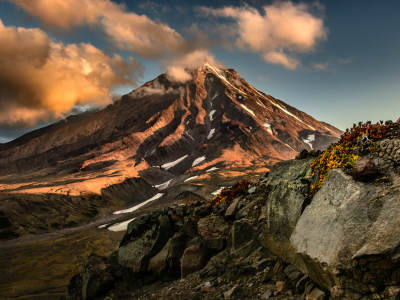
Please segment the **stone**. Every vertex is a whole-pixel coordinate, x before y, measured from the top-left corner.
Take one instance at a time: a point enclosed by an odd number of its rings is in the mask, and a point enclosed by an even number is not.
[[[241,287],[239,285],[235,285],[233,288],[228,291],[224,293],[224,298],[227,299],[231,299],[235,296],[241,291]]]
[[[149,263],[152,258],[161,251],[173,233],[168,216],[164,215],[155,220],[151,220],[139,217],[133,220],[128,226],[128,228],[120,244],[118,255],[118,261],[123,266],[132,268],[133,272],[137,273],[146,270]]]
[[[170,218],[171,222],[180,222],[182,221],[182,217],[176,214],[172,214],[171,216],[170,214]]]
[[[200,218],[196,216],[189,216],[184,218],[184,223],[182,228],[183,230],[188,236],[193,238],[199,235],[198,231],[197,230],[197,224]]]
[[[83,274],[82,281],[82,299],[84,300],[93,298],[101,294],[106,292],[112,288],[115,284],[115,280],[111,274],[105,271],[106,265],[102,258],[92,252],[85,261]]]
[[[81,293],[83,281],[83,272],[78,272],[71,277],[70,282],[68,286],[68,294],[72,296],[77,296],[79,292],[80,293]]]
[[[357,162],[356,162],[354,167],[351,169],[351,173],[354,180],[364,182],[368,182],[374,180],[378,174],[378,169],[377,167],[369,158],[365,157],[358,157]]]
[[[298,153],[295,158],[297,160],[304,159],[308,157],[308,151],[305,149],[304,149]]]
[[[202,217],[204,217],[212,213],[212,205],[205,205],[200,207],[196,209],[195,210],[195,215]]]
[[[298,221],[290,240],[292,246],[300,256],[304,258],[304,269],[298,268],[304,273],[309,273],[311,278],[315,282],[324,290],[330,290],[335,286],[339,286],[338,269],[342,273],[353,273],[353,260],[360,260],[364,257],[384,255],[388,253],[395,253],[400,245],[400,221],[398,217],[400,213],[400,189],[390,190],[385,186],[373,185],[354,181],[340,169],[333,169],[328,174],[323,185],[313,198],[311,204],[307,206]],[[384,286],[384,281],[372,273],[367,282],[372,284],[379,289]],[[356,289],[360,291],[369,290],[368,287],[351,284],[348,289]],[[386,272],[386,278],[390,278],[391,272]],[[369,274],[365,271],[363,277]],[[376,265],[383,265],[378,261]],[[383,272],[381,277],[385,278]],[[396,266],[392,263],[392,268]]]
[[[197,292],[192,292],[190,296],[190,300],[201,300],[201,294]]]
[[[342,299],[344,294],[344,290],[339,286],[334,286],[331,290],[331,298],[334,299]]]
[[[186,244],[188,237],[184,232],[176,232],[172,237],[169,244],[167,261],[170,268],[180,268],[180,260],[186,248]]]
[[[202,247],[198,245],[195,245],[190,247],[185,250],[181,260],[181,277],[184,278],[188,275],[192,273],[202,269],[207,264],[208,260],[208,256],[206,250],[202,248]]]
[[[257,188],[255,187],[251,187],[248,191],[249,194],[252,194],[256,192]]]
[[[169,252],[170,243],[171,239],[165,244],[165,245],[159,253],[152,258],[151,259],[148,266],[148,271],[151,271],[159,276],[166,270],[168,266],[167,263],[167,259]]]
[[[306,283],[309,281],[309,275],[307,274],[300,278],[300,279],[296,284],[296,289],[301,293],[303,293],[304,292]]]
[[[306,300],[324,300],[326,296],[325,292],[324,292],[317,288],[316,288],[313,290],[307,295]]]
[[[247,220],[239,220],[234,222],[231,232],[232,232],[232,246],[233,250],[236,250],[244,246],[252,241],[255,234],[255,231],[251,225]]]
[[[276,288],[278,292],[283,292],[285,287],[285,282],[283,281],[280,281],[276,282]]]
[[[269,290],[268,290],[263,294],[261,295],[261,299],[265,300],[270,299],[273,295],[273,291]]]
[[[221,251],[227,246],[226,237],[230,230],[230,225],[226,224],[222,217],[211,215],[204,218],[200,219],[197,225],[199,234],[202,236],[204,243],[205,248],[217,253]]]
[[[314,283],[313,283],[309,281],[309,282],[306,283],[304,291],[306,295],[307,296],[308,296],[315,286]]]
[[[226,219],[233,218],[235,216],[237,208],[238,203],[241,198],[239,196],[232,201],[230,205],[227,209],[225,213],[225,217]]]
[[[398,300],[400,297],[400,286],[387,286],[383,292],[382,294],[384,295],[385,299],[394,300]]]

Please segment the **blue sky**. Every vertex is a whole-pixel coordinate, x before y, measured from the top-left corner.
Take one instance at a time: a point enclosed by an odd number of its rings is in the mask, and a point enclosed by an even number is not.
[[[187,66],[181,59],[191,51],[179,49],[163,40],[153,54],[149,54],[154,48],[139,48],[115,33],[116,27],[106,24],[107,18],[112,21],[130,14],[147,17],[147,24],[160,24],[176,31],[178,35],[177,44],[184,40],[182,48],[189,48],[187,41],[190,37],[187,29],[196,24],[197,34],[192,34],[194,49],[202,49],[202,54],[238,71],[242,78],[258,89],[342,130],[359,121],[395,120],[400,117],[400,36],[398,32],[400,25],[400,1],[343,1],[339,0],[302,2],[250,1],[139,1],[113,2],[126,5],[120,9],[112,6],[116,14],[109,16],[97,11],[92,15],[105,21],[100,26],[97,21],[89,22],[84,14],[80,20],[65,17],[66,13],[54,18],[46,14],[48,7],[42,6],[34,7],[25,0],[0,1],[0,19],[7,33],[21,33],[15,28],[40,29],[39,36],[51,40],[52,46],[67,47],[71,45],[89,44],[109,55],[101,58],[107,66],[122,65],[113,54],[118,54],[130,68],[112,70],[114,77],[104,84],[109,89],[98,91],[95,101],[99,106],[107,102],[107,93],[115,92],[119,94],[128,93],[134,88],[132,84],[139,85],[156,77],[161,73],[172,70],[172,64]],[[74,77],[67,83],[49,80],[48,73],[44,77],[49,86],[49,91],[41,91],[31,104],[29,97],[20,97],[18,92],[0,86],[0,119],[0,143],[8,141],[32,129],[67,115],[71,108],[67,105],[85,106],[91,102],[89,91],[78,89],[86,96],[73,96],[80,99],[62,98],[68,105],[55,104],[49,100],[44,101],[39,98],[44,92],[49,97],[54,94],[55,85],[59,93],[62,86],[70,87],[83,80]],[[276,21],[268,19],[263,7],[271,8],[267,12],[280,11],[290,8],[304,17],[305,22],[314,21],[319,30],[309,40],[308,46],[296,41],[296,32],[284,33],[289,36],[274,37],[277,31],[271,31],[271,39],[261,47],[257,42],[257,37],[263,38],[264,30],[254,30],[252,40],[248,36],[239,34],[240,26],[251,26],[250,20],[243,21],[245,14],[251,13],[264,19],[263,27]],[[92,63],[90,70],[96,70],[89,57],[90,49],[79,50],[69,47],[71,51]],[[6,83],[13,80],[5,77],[11,72],[0,67],[0,80]],[[0,59],[13,61],[12,53],[0,50]],[[220,41],[232,34],[228,47],[224,47]],[[285,57],[277,61],[267,57],[268,53]],[[55,67],[46,71],[57,70],[60,62],[52,57]],[[245,47],[237,47],[236,39],[244,41]],[[20,49],[29,51],[29,44],[22,43]],[[108,5],[105,0],[90,0],[96,3]],[[129,64],[129,57],[133,57],[135,62]],[[130,76],[128,69],[133,71],[135,78]],[[75,63],[69,55],[69,65]],[[30,85],[28,92],[36,94]],[[220,27],[218,34],[211,31]],[[30,110],[35,111],[35,115],[27,114]],[[168,53],[162,52],[165,46]],[[98,82],[89,82],[95,86]]]

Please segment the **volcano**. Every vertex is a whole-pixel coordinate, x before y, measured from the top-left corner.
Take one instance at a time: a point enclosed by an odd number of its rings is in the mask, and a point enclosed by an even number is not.
[[[121,206],[129,206],[140,203],[161,192],[170,197],[176,197],[185,190],[207,198],[213,196],[213,192],[241,178],[255,179],[269,170],[270,166],[282,160],[292,159],[302,150],[324,150],[332,143],[337,141],[342,132],[329,124],[319,121],[286,103],[256,89],[246,82],[235,70],[206,63],[202,67],[192,71],[192,80],[185,83],[173,82],[164,74],[138,88],[102,110],[92,111],[69,117],[54,124],[31,132],[13,141],[0,145],[0,189],[1,213],[8,223],[0,229],[6,232],[2,237],[6,238],[76,225],[112,211]]]

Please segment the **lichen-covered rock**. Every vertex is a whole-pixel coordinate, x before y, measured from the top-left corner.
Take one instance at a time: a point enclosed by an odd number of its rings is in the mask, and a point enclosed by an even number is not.
[[[127,230],[121,242],[118,257],[119,262],[122,266],[129,267],[135,272],[145,271],[150,261],[155,255],[159,253],[172,235],[173,233],[169,219],[169,217],[165,215],[160,216],[158,219],[151,219],[146,215],[142,215],[129,223]]]
[[[214,252],[219,252],[223,250],[227,245],[226,238],[227,234],[229,233],[230,227],[222,218],[214,215],[211,215],[206,217],[199,220],[198,225],[198,233],[202,236],[204,243],[204,247]]]
[[[88,257],[85,262],[83,275],[82,280],[82,300],[91,299],[109,290],[115,284],[115,280],[111,274],[106,271],[106,265],[102,258],[97,255],[92,253]]]
[[[351,176],[345,175],[339,168],[330,171],[322,187],[314,197],[311,203],[302,214],[290,239],[292,245],[297,252],[301,254],[306,264],[306,268],[300,270],[304,273],[309,273],[311,278],[323,288],[329,290],[335,286],[345,287],[345,294],[356,293],[362,295],[370,292],[368,283],[380,288],[390,284],[390,277],[398,266],[397,259],[399,255],[400,237],[400,201],[400,189],[387,190],[385,186],[370,185],[352,180]]]

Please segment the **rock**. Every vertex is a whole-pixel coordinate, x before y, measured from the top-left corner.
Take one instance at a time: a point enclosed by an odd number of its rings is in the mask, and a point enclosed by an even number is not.
[[[196,211],[194,212],[196,216],[204,217],[212,213],[212,205],[204,205],[206,206],[202,206],[194,210]]]
[[[130,222],[127,230],[120,244],[118,256],[119,263],[123,266],[132,268],[133,272],[138,272],[145,271],[150,261],[155,255],[161,251],[173,233],[168,216],[164,215],[155,220],[152,220],[145,217],[139,217]]]
[[[400,286],[390,286],[386,287],[383,293],[382,293],[385,298],[385,299],[394,300],[398,300],[400,297]]]
[[[313,290],[307,295],[306,300],[324,300],[326,296],[325,292],[322,291],[317,288],[316,288]]]
[[[148,266],[148,271],[151,271],[159,276],[167,269],[167,260],[169,252],[170,243],[171,239],[164,245],[164,246],[160,252],[152,258],[151,259]]]
[[[251,187],[248,191],[249,194],[252,194],[256,192],[257,188],[255,187]]]
[[[300,279],[296,284],[296,289],[301,293],[303,293],[304,292],[306,283],[309,281],[309,275],[307,274],[305,275],[301,278]]]
[[[364,182],[368,182],[374,180],[378,174],[378,169],[377,167],[369,158],[365,157],[358,157],[357,162],[356,162],[354,167],[351,169],[351,173],[354,180]]]
[[[308,157],[308,151],[305,149],[304,149],[298,153],[295,158],[297,160],[304,159]]]
[[[181,277],[183,278],[192,273],[202,269],[207,263],[208,259],[207,252],[202,247],[198,245],[195,245],[190,247],[185,250],[181,260]]]
[[[190,300],[201,300],[201,294],[197,292],[192,292],[190,296]]]
[[[224,298],[227,299],[231,299],[241,291],[241,287],[239,285],[235,285],[232,289],[224,293]]]
[[[81,293],[83,281],[83,272],[78,272],[71,277],[70,282],[68,286],[68,294],[71,296],[78,296],[79,293]]]
[[[261,295],[261,299],[265,300],[270,299],[273,295],[273,291],[269,290],[268,290],[263,294]]]
[[[285,287],[285,282],[283,281],[280,281],[276,282],[276,287],[278,292],[283,292]]]
[[[221,251],[227,246],[226,237],[229,232],[230,228],[228,224],[226,224],[222,217],[212,215],[206,217],[199,220],[198,225],[198,233],[202,236],[204,243],[205,248],[217,253]]]
[[[184,223],[182,228],[183,230],[188,236],[193,238],[194,237],[198,236],[199,234],[197,230],[197,224],[200,218],[201,217],[195,216],[189,216],[184,218]]]
[[[263,246],[288,264],[292,265],[303,273],[308,273],[307,269],[303,261],[303,259],[293,247],[290,241],[292,234],[303,211],[307,207],[309,200],[306,196],[315,180],[311,175],[311,170],[310,166],[313,160],[312,158],[298,160],[293,160],[276,163],[271,169],[266,186],[269,191],[265,204],[266,224],[263,228],[260,238],[260,243]]]
[[[180,222],[182,221],[182,217],[176,214],[171,214],[170,217],[171,222]]]
[[[232,201],[230,205],[227,209],[225,213],[225,218],[228,219],[233,218],[236,213],[238,203],[241,198],[239,196]]]
[[[307,296],[308,296],[315,286],[314,283],[313,283],[309,281],[309,282],[306,283],[304,291],[306,295]]]
[[[97,255],[93,253],[88,256],[85,262],[83,275],[82,282],[82,299],[84,300],[93,298],[101,294],[106,292],[114,286],[115,280],[111,274],[105,271],[106,266],[102,258]]]
[[[187,240],[187,235],[183,232],[179,232],[174,234],[172,238],[170,240],[168,251],[168,255],[167,260],[169,267],[174,268],[180,268],[180,260],[184,253]]]
[[[290,239],[291,244],[303,259],[306,267],[299,270],[310,275],[311,279],[325,290],[330,290],[335,286],[341,286],[337,271],[353,273],[353,262],[359,259],[361,264],[364,259],[372,256],[381,261],[373,267],[384,277],[389,278],[396,267],[389,254],[385,268],[379,255],[390,253],[395,253],[400,245],[400,221],[398,217],[400,213],[400,190],[389,190],[384,186],[377,186],[354,181],[340,169],[333,169],[329,173],[324,183],[313,199],[310,205],[305,208]],[[365,277],[365,284],[372,284],[379,288],[385,283],[378,278],[377,271],[370,273],[364,271],[361,275]],[[355,288],[359,290],[370,289],[352,284],[349,289]],[[367,265],[375,262],[365,261]]]
[[[255,231],[251,225],[247,220],[239,220],[234,222],[231,232],[232,240],[232,246],[233,250],[236,250],[244,246],[253,240],[255,233]]]

